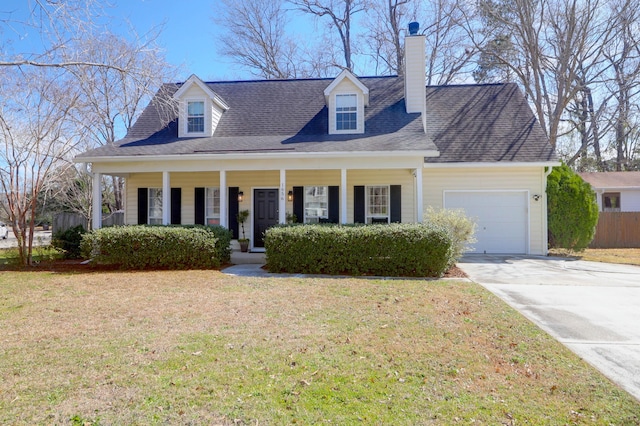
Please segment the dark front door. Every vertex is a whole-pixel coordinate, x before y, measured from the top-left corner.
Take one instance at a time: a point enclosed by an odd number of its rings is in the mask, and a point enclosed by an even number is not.
[[[270,227],[279,223],[278,212],[278,189],[255,189],[254,192],[254,243],[253,247],[264,247],[264,232]]]

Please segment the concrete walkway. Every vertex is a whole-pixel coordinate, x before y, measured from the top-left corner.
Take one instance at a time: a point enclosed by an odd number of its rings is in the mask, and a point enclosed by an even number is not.
[[[541,257],[473,255],[465,257],[458,265],[474,281],[482,285],[519,311],[640,401],[640,267],[583,261],[553,257]]]

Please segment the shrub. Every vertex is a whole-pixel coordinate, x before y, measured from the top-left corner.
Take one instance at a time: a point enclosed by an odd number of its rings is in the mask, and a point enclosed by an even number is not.
[[[587,247],[594,237],[599,213],[595,194],[590,185],[564,164],[554,168],[547,181],[549,242],[552,247],[563,248],[575,251],[582,251]]]
[[[63,231],[58,231],[53,235],[51,245],[63,252],[63,258],[70,259],[76,259],[81,258],[81,254],[80,245],[82,240],[82,236],[86,231],[82,225],[78,225]]]
[[[113,227],[98,229],[84,235],[81,245],[83,256],[91,258],[95,263],[119,265],[123,269],[204,269],[217,268],[230,261],[230,250],[231,232],[220,226],[139,226]]]
[[[451,237],[446,229],[434,225],[416,224],[391,224],[387,225],[348,226],[342,225],[294,225],[273,227],[266,231],[265,240],[267,267],[273,272],[392,276],[428,276],[439,277],[447,270],[451,260]]]
[[[448,266],[453,266],[461,257],[465,251],[471,250],[471,244],[476,243],[475,235],[476,223],[469,219],[466,215],[463,209],[441,209],[437,210],[432,207],[428,207],[425,216],[425,222],[444,227],[449,233],[452,240],[452,263]]]

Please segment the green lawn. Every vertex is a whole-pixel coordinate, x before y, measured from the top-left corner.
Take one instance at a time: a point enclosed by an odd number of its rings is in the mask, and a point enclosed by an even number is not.
[[[475,284],[459,281],[382,280],[307,278],[235,278],[216,271],[96,272],[72,273],[32,272],[0,272],[0,424],[317,424],[541,424],[630,425],[640,423],[640,404],[501,301]]]

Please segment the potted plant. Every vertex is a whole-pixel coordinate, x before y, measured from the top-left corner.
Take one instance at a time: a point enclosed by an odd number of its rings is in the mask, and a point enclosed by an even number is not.
[[[245,236],[245,231],[244,224],[249,216],[249,210],[242,210],[237,213],[236,218],[238,222],[241,226],[242,234],[242,238],[237,240],[240,245],[241,252],[248,252],[249,240]]]

